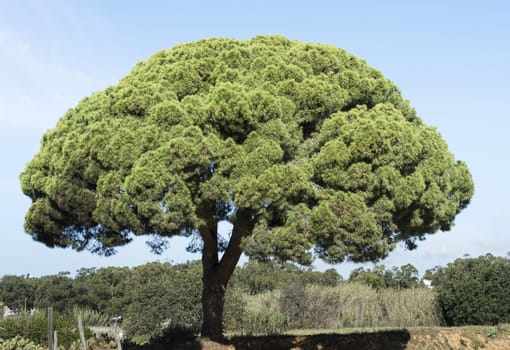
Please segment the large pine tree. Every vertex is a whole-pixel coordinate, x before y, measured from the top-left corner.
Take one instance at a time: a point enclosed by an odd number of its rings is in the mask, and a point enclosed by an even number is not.
[[[69,247],[112,255],[115,247],[128,243],[134,235],[150,235],[149,244],[157,253],[165,246],[165,238],[180,235],[193,237],[190,249],[202,252],[203,272],[203,335],[215,337],[222,335],[222,314],[227,284],[242,252],[252,257],[309,264],[315,256],[331,263],[376,260],[385,257],[400,240],[410,248],[427,233],[450,229],[456,215],[468,204],[473,193],[471,176],[465,164],[455,160],[437,131],[423,123],[395,85],[361,60],[336,47],[291,41],[281,36],[260,36],[249,40],[211,39],[181,45],[159,52],[135,66],[131,73],[114,86],[85,98],[44,135],[40,151],[27,166],[21,177],[23,191],[33,202],[26,216],[26,230],[34,239],[52,247]],[[233,230],[225,237],[218,233],[219,221],[230,221]]]

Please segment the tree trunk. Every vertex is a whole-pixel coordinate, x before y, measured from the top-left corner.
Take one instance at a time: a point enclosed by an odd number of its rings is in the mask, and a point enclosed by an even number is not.
[[[252,232],[253,226],[251,213],[239,210],[233,222],[233,229],[229,243],[220,261],[218,257],[218,243],[217,222],[211,221],[200,227],[201,236],[203,240],[204,246],[202,253],[203,279],[202,301],[203,319],[201,330],[201,336],[213,339],[220,339],[223,335],[223,314],[226,292],[229,280],[235,269],[241,254],[241,239]]]
[[[202,297],[203,321],[201,331],[201,335],[213,339],[221,338],[223,334],[223,313],[226,291],[226,286],[213,278],[206,278],[204,282]]]
[[[230,243],[221,261],[218,261],[216,242],[214,248],[205,244],[202,258],[203,272],[203,280],[202,301],[203,321],[201,329],[201,335],[213,339],[220,339],[223,334],[223,312],[228,282],[236,266],[240,256],[240,244],[238,247],[238,254],[235,248],[232,256],[232,248]]]

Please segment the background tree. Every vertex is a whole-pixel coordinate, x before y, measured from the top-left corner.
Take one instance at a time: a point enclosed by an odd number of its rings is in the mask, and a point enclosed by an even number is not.
[[[130,282],[133,273],[126,267],[109,267],[98,269],[79,269],[77,275],[73,282],[73,287],[75,291],[75,296],[74,303],[82,307],[89,308],[93,310],[114,316],[121,314],[126,304],[129,303],[129,293],[134,287]]]
[[[304,284],[314,284],[326,286],[334,286],[343,280],[342,276],[334,269],[328,269],[324,272],[314,271],[311,269],[303,269],[293,264],[287,263],[282,265],[272,261],[259,262],[255,261],[249,261],[241,268],[236,269],[229,284],[249,294],[253,295],[272,290],[284,288],[293,281],[299,280]]]
[[[398,267],[393,267],[390,269],[386,269],[384,265],[376,265],[371,269],[365,269],[362,267],[354,269],[350,274],[349,281],[361,283],[376,289],[386,288],[405,289],[423,286],[418,277],[418,270],[412,264],[408,264]]]
[[[419,278],[419,273],[417,269],[411,264],[406,264],[399,267],[392,267],[390,275],[390,281],[386,283],[388,286],[399,289],[403,289],[412,288],[416,287],[423,286]]]
[[[426,270],[423,279],[426,279],[431,281],[431,286],[436,287],[440,286],[445,282],[446,278],[446,267],[440,266],[436,266],[434,267]]]
[[[53,307],[55,311],[63,312],[71,309],[73,304],[76,293],[73,287],[73,283],[69,272],[61,272],[56,275],[45,276],[38,279],[37,287],[35,293],[35,307],[39,309],[45,309],[49,307]]]
[[[310,264],[314,256],[331,263],[377,260],[386,256],[402,240],[411,250],[428,233],[450,229],[455,217],[469,202],[473,192],[473,184],[466,164],[454,160],[436,129],[425,125],[401,95],[397,87],[360,59],[332,46],[302,43],[277,36],[261,36],[245,41],[222,39],[202,40],[158,52],[148,60],[137,64],[131,72],[117,84],[84,99],[43,136],[40,150],[21,175],[22,190],[33,200],[26,216],[25,229],[34,239],[52,247],[69,247],[113,255],[116,246],[128,243],[134,235],[149,235],[148,245],[157,253],[166,246],[165,238],[180,235],[192,237],[191,250],[202,252],[203,278],[203,335],[216,337],[222,334],[222,316],[227,284],[243,251],[253,258]],[[232,223],[232,231],[223,236],[217,232],[220,220]]]
[[[5,275],[0,280],[0,301],[12,310],[16,312],[21,312],[31,310],[34,306],[35,293],[37,280],[28,276],[23,276]]]
[[[292,272],[273,261],[263,262],[249,261],[241,268],[236,269],[229,284],[234,286],[244,291],[249,294],[253,295],[261,293],[265,291],[270,291],[279,288],[292,279]]]
[[[385,265],[377,265],[370,269],[365,269],[362,267],[357,268],[351,271],[351,273],[349,277],[349,281],[359,283],[370,286],[375,289],[379,289],[387,287],[387,279],[385,279]]]
[[[304,276],[303,277],[306,283],[324,286],[335,286],[339,283],[343,281],[342,277],[334,268],[330,268],[322,272],[309,270],[303,272]]]

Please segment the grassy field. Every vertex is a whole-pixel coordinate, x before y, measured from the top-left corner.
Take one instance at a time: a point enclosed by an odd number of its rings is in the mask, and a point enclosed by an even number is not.
[[[158,343],[139,347],[127,347],[126,350],[150,350],[169,349],[192,350],[306,350],[350,349],[369,350],[461,350],[510,350],[510,325],[501,325],[499,326],[478,326],[447,328],[443,327],[423,327],[400,329],[357,329],[327,330],[299,330],[291,331],[281,335],[265,336],[230,336],[219,342],[206,339],[199,339],[177,342],[162,341]]]

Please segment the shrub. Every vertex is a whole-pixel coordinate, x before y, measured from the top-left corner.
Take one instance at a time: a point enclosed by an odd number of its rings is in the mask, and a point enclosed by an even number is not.
[[[128,337],[139,343],[146,343],[152,338],[162,337],[166,329],[175,329],[181,332],[185,329],[187,333],[198,334],[202,318],[201,305],[201,293],[202,287],[200,265],[178,266],[159,279],[150,281],[133,291],[132,300],[125,313],[125,320],[123,327]]]
[[[492,324],[510,322],[510,259],[489,255],[472,258],[457,259],[443,270],[444,276],[442,284],[437,288],[439,303],[446,323],[451,326]]]

